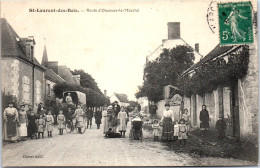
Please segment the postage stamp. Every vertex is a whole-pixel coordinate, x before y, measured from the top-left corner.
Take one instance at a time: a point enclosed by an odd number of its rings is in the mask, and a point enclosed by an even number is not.
[[[223,45],[247,44],[253,43],[253,32],[252,11],[252,7],[250,2],[238,2],[236,3],[220,3],[218,4],[219,24],[219,30],[220,44]]]

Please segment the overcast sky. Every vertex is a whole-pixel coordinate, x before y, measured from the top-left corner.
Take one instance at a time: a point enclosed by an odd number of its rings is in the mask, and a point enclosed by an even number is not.
[[[60,65],[66,65],[71,69],[82,69],[93,76],[101,90],[107,89],[109,97],[114,92],[127,94],[130,99],[134,99],[134,95],[137,91],[137,86],[142,84],[143,70],[147,55],[160,45],[162,40],[167,38],[167,22],[181,22],[181,37],[192,46],[196,43],[200,43],[200,54],[205,55],[218,44],[218,34],[211,31],[208,25],[206,16],[210,1],[185,1],[181,2],[177,1],[147,1],[137,2],[132,1],[120,2],[112,1],[109,3],[89,1],[54,2],[48,1],[44,2],[28,1],[23,2],[17,1],[6,1],[1,3],[1,17],[5,17],[20,37],[34,36],[36,41],[35,54],[36,58],[41,62],[44,44],[44,38],[46,38],[47,50],[49,61],[58,61]],[[88,9],[139,9],[139,12],[129,13],[91,13],[87,12],[71,13],[30,13],[29,8],[36,9],[65,9],[69,8],[81,10]]]

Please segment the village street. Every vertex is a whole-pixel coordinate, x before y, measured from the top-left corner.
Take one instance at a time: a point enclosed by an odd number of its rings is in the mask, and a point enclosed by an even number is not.
[[[137,140],[130,142],[128,138],[129,129],[128,127],[127,138],[116,138],[112,139],[104,138],[102,133],[102,129],[98,130],[95,125],[92,129],[87,129],[84,134],[68,133],[65,131],[63,136],[58,135],[57,129],[55,129],[53,138],[49,138],[33,140],[28,140],[23,142],[7,144],[3,144],[2,157],[3,166],[80,166],[205,166],[212,165],[210,166],[219,165],[227,166],[234,165],[249,165],[253,163],[234,159],[216,158],[208,158],[210,157],[201,158],[198,156],[192,156],[188,154],[180,153],[176,153],[172,151],[162,142],[153,142],[151,132],[144,130],[144,139],[142,143]],[[31,155],[34,158],[30,158]]]

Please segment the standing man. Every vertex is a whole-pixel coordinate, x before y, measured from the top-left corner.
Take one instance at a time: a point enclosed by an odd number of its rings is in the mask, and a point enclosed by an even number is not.
[[[121,109],[120,106],[119,106],[117,101],[115,101],[113,106],[113,110],[114,110],[115,117],[117,117],[119,112],[120,112]]]
[[[90,124],[90,129],[92,125],[93,111],[91,108],[91,107],[89,107],[86,114],[87,120],[87,129]]]
[[[156,119],[157,117],[157,111],[158,107],[155,105],[153,101],[152,101],[150,106],[149,109],[151,119]]]

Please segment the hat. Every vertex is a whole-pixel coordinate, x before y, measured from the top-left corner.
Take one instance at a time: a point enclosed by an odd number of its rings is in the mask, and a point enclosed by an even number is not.
[[[8,104],[14,104],[14,101],[9,101]]]
[[[113,102],[116,103],[118,103],[118,101]]]
[[[20,107],[25,107],[25,104],[21,104]]]
[[[112,105],[111,105],[107,107],[110,109],[112,109]]]
[[[168,106],[170,107],[170,105],[171,104],[167,103],[166,102],[165,107]]]
[[[185,121],[182,117],[179,121],[179,124],[182,120],[185,124]]]

